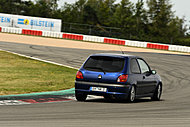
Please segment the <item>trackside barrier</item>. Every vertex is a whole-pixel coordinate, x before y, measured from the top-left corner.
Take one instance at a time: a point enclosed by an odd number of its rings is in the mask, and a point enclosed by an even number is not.
[[[8,28],[10,29],[10,33],[21,34],[22,33],[22,29],[20,28]]]
[[[49,37],[58,38],[62,38],[62,34],[57,32],[50,32],[49,35]]]
[[[51,32],[49,31],[43,31],[42,34],[42,36],[49,37],[51,36]]]
[[[102,42],[103,44],[104,40],[104,37],[92,36],[87,35],[83,35],[83,41],[96,42]]]
[[[188,48],[187,51],[189,54],[190,52],[190,47],[186,47]]]
[[[185,47],[181,46],[177,46],[177,51],[183,52],[185,49]]]
[[[147,46],[147,48],[156,49],[164,50],[168,50],[169,49],[169,45],[165,45],[152,43],[148,43]]]
[[[123,40],[112,39],[108,38],[104,38],[104,43],[114,44],[119,45],[125,45],[125,41]]]
[[[6,27],[2,27],[1,32],[10,33],[21,34],[22,33],[22,29],[20,28]]]
[[[54,32],[46,31],[42,31],[42,36],[48,37],[61,38],[62,38],[62,33],[60,32]]]
[[[190,47],[183,46],[171,45],[169,47],[170,52],[171,51],[177,51],[182,52],[186,52],[190,53]]]
[[[51,37],[58,38],[62,38],[62,36],[63,34],[59,32],[51,32]]]
[[[42,36],[42,31],[33,30],[23,29],[22,30],[22,34],[27,35],[41,36]]]
[[[70,34],[64,33],[63,34],[62,38],[66,39],[79,40],[83,40],[83,35]]]
[[[95,42],[99,42],[113,44],[120,45],[124,45],[136,47],[141,47],[155,49],[164,50],[175,51],[182,52],[186,52],[190,53],[190,47],[184,46],[171,45],[161,44],[154,43],[148,42],[133,41],[129,40],[123,40],[111,38],[99,37],[97,36],[83,35],[68,33],[55,32],[47,31],[41,31],[25,29],[9,27],[2,27],[1,25],[0,30],[0,32],[10,33],[21,34],[37,36],[53,37],[56,38],[62,38],[75,40],[86,41]]]
[[[186,47],[186,45],[183,52],[189,52],[189,47]]]
[[[125,43],[125,45],[130,46],[138,47],[142,47],[146,48],[147,46],[147,42],[143,42],[135,41],[126,40]]]
[[[176,51],[177,47],[176,45],[170,45],[169,48],[170,51]]]
[[[1,33],[2,32],[3,32],[7,33],[8,31],[7,27],[2,27]]]

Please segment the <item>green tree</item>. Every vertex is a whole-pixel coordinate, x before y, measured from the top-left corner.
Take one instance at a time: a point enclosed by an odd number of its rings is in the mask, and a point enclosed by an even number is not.
[[[75,20],[74,21],[78,23],[82,23],[83,21],[84,9],[86,4],[86,0],[79,0],[74,4],[73,8],[73,12],[75,15]]]
[[[122,0],[121,3],[118,4],[116,8],[116,10],[114,14],[114,18],[113,21],[114,27],[117,27],[122,29],[122,32],[125,38],[128,37],[126,38],[131,38],[132,34],[133,29],[134,31],[134,26],[135,22],[133,14],[134,13],[133,9],[134,11],[134,7],[133,3],[132,3],[128,0]]]
[[[149,24],[149,29],[151,37],[151,40],[154,40],[159,42],[163,42],[168,41],[170,40],[169,33],[168,31],[170,27],[169,26],[174,18],[174,12],[172,10],[172,5],[171,5],[169,0],[148,0],[147,4],[148,4],[149,9],[148,12]]]
[[[186,38],[185,33],[186,33],[188,29],[187,30],[187,26],[184,26],[185,22],[185,19],[184,18],[180,19],[181,18],[177,17],[173,19],[172,20],[169,25],[168,34],[168,38],[170,39],[169,42],[171,44],[180,44],[180,41],[184,39],[181,38]],[[181,44],[184,45],[184,44],[185,43]]]
[[[86,0],[80,0],[76,2],[77,3],[71,4],[65,3],[63,7],[62,8],[62,14],[64,15],[63,17],[63,21],[66,22],[81,23],[83,22],[84,8],[86,4]]]
[[[22,7],[21,9],[21,5],[24,3],[20,0],[0,0],[0,12],[11,14],[20,14]]]
[[[100,23],[98,19],[97,14],[94,8],[92,7],[88,4],[84,7],[84,8],[83,23],[92,25],[96,25]]]
[[[34,3],[31,1],[23,1],[21,5],[20,6],[21,10],[20,8],[20,13],[18,14],[29,16],[35,16],[29,12],[32,12],[30,11],[34,9],[31,7],[34,7]]]
[[[99,2],[97,13],[99,21],[101,24],[99,25],[110,26],[111,24],[112,19],[113,21],[113,16],[115,9],[115,5],[114,7],[115,0],[100,0],[102,1],[97,1],[98,4]]]
[[[136,33],[137,39],[141,40],[142,39],[146,37],[147,31],[147,25],[146,25],[148,21],[147,20],[147,15],[146,11],[144,7],[144,1],[142,0],[138,0],[135,6],[134,13],[135,11],[134,17],[136,21],[136,25],[134,31]]]
[[[43,0],[38,0],[35,2],[37,3],[30,6],[29,15],[31,15],[39,17],[49,18],[53,17],[54,14],[57,10],[58,5],[57,4],[57,0],[47,0],[49,1]]]

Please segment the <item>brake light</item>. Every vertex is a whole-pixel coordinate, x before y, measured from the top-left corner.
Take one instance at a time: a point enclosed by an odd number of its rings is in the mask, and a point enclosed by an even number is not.
[[[83,79],[83,75],[82,72],[78,71],[76,75],[76,78],[79,79]]]
[[[122,75],[118,77],[117,82],[126,82],[128,78],[128,75]]]

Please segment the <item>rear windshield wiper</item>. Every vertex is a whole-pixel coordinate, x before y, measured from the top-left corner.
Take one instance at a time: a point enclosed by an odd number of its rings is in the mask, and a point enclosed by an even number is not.
[[[96,69],[100,70],[105,74],[106,74],[105,70],[99,67],[84,67],[87,68],[92,69]]]

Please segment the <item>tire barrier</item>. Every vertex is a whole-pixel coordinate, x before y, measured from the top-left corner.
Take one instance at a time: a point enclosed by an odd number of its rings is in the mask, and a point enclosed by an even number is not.
[[[188,47],[188,53],[190,53],[190,47]]]
[[[70,34],[64,33],[62,38],[66,39],[77,40],[83,40],[83,35]]]
[[[23,29],[22,30],[22,34],[27,35],[41,36],[42,36],[42,31],[33,30]]]
[[[103,43],[104,41],[104,37],[92,36],[87,35],[83,35],[83,41],[94,42],[99,42]]]
[[[62,33],[60,32],[56,32],[46,31],[42,31],[42,36],[47,37],[60,38],[62,38]]]
[[[147,46],[147,48],[155,49],[164,50],[169,50],[169,45],[156,44],[152,43],[148,43]]]
[[[22,33],[22,29],[18,28],[8,27],[2,27],[1,30],[1,32],[9,33],[20,34]]]
[[[186,52],[190,53],[190,47],[183,46],[171,45],[169,47],[170,52],[171,51],[177,51],[182,52]]]
[[[135,41],[126,40],[125,45],[129,46],[138,47],[142,47],[146,48],[147,46],[147,42],[143,42]]]
[[[171,45],[161,44],[154,43],[148,42],[142,42],[138,41],[124,40],[109,38],[94,36],[86,35],[82,35],[67,33],[56,32],[48,31],[41,31],[25,29],[9,27],[0,27],[0,32],[9,33],[22,34],[26,35],[41,36],[47,37],[60,38],[76,40],[85,41],[94,42],[98,42],[112,44],[119,45],[123,45],[137,47],[149,48],[154,49],[165,50],[181,52],[185,52],[190,53],[190,47],[184,46]]]
[[[119,45],[125,45],[125,41],[124,40],[120,40],[114,39],[104,38],[104,43],[114,44]]]
[[[60,32],[51,32],[50,37],[57,38],[62,38],[62,35],[64,35]]]
[[[42,36],[46,37],[50,37],[51,33],[50,31],[43,31]]]

